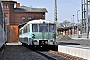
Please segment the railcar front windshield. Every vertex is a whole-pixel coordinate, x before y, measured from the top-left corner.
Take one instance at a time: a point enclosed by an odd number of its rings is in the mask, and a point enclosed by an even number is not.
[[[55,24],[50,24],[49,27],[49,32],[55,32],[56,30]]]
[[[39,24],[39,32],[48,32],[48,24]]]

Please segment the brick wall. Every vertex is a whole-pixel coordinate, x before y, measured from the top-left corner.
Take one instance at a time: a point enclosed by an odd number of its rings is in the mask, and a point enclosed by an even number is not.
[[[33,20],[34,20],[36,16],[36,19],[44,19],[46,18],[42,15],[45,13],[35,13],[31,12],[33,13],[30,12],[26,13],[28,12],[24,12],[22,13],[14,13],[14,17],[12,16],[14,19],[12,20],[13,24],[17,25],[22,23],[22,19],[23,15],[25,18],[25,22],[28,22],[28,17],[30,16],[32,21]]]

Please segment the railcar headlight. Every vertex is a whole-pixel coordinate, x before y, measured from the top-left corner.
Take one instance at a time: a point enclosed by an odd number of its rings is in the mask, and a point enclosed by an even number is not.
[[[32,41],[35,42],[39,42],[36,40]]]
[[[35,38],[35,34],[32,34],[32,38]]]
[[[45,44],[48,44],[48,41],[45,41]]]
[[[53,44],[53,40],[52,41],[51,39],[50,44]]]
[[[33,43],[36,45],[38,41],[37,40],[33,40]]]
[[[53,40],[49,41],[52,42],[53,42]]]

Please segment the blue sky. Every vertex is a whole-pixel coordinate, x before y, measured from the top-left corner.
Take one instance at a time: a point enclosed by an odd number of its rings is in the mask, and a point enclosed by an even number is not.
[[[59,23],[65,21],[63,20],[67,20],[71,22],[72,22],[71,17],[72,19],[74,14],[75,16],[74,17],[74,21],[77,22],[77,11],[80,10],[81,10],[81,4],[81,0],[57,0],[57,7],[58,17],[58,21]],[[54,21],[54,0],[15,0],[21,4],[19,5],[31,6],[35,8],[46,8],[48,11],[48,13],[46,13],[46,20],[49,20]],[[79,19],[81,19],[81,11],[79,13]]]

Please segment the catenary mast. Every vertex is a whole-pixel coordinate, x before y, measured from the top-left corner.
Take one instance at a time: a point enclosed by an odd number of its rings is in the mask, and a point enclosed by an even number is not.
[[[58,26],[57,17],[57,0],[54,0],[54,4],[55,2],[54,7],[54,20],[56,24],[56,35],[57,33]]]
[[[54,21],[57,22],[57,0],[55,0],[55,5],[54,10],[55,8],[54,15]]]

